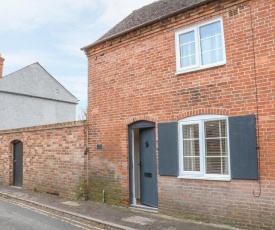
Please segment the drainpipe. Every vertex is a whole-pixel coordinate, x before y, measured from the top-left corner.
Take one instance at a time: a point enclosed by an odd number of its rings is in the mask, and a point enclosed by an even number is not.
[[[89,184],[89,151],[88,144],[89,132],[88,123],[88,119],[86,119],[85,124],[85,135],[86,135],[85,139],[84,156],[84,197],[83,195],[84,200],[88,200]]]

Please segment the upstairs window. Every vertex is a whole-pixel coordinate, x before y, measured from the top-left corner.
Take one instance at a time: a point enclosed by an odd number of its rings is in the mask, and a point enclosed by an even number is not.
[[[225,50],[222,19],[220,18],[215,20],[204,23],[187,29],[176,32],[175,36],[176,42],[176,49],[177,73],[192,71],[200,69],[208,68],[216,66],[226,64]]]

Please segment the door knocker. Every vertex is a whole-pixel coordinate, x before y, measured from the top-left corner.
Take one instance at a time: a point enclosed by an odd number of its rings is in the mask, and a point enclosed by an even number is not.
[[[146,147],[149,147],[149,143],[148,140],[145,144]]]

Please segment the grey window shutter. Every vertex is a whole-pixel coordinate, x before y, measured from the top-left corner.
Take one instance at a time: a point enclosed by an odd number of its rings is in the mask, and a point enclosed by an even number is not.
[[[231,177],[234,179],[258,179],[258,166],[257,151],[256,134],[255,115],[247,115],[245,116],[229,117],[229,132],[230,150],[231,172]]]
[[[173,122],[169,123],[159,123],[158,126],[158,148],[159,170],[159,174],[165,176],[178,176],[178,126],[177,122]]]

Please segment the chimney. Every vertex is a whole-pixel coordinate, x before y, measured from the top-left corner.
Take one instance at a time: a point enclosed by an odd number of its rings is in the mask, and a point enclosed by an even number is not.
[[[0,55],[0,78],[2,78],[3,71],[3,67],[4,61],[6,59],[2,58],[1,53]]]

